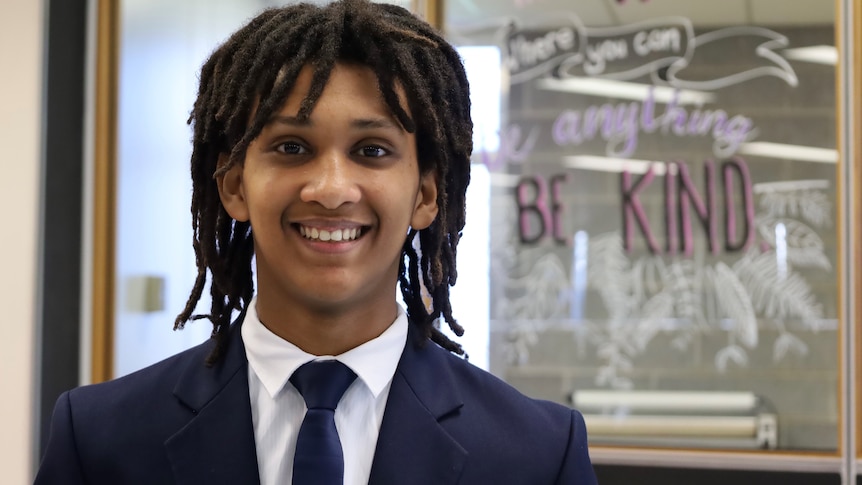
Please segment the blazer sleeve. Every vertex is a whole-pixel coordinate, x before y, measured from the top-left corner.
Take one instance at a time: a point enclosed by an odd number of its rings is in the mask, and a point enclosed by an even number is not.
[[[583,417],[577,410],[572,411],[567,449],[562,467],[555,483],[559,485],[597,485],[597,479],[589,457],[586,427]]]
[[[34,485],[52,485],[56,484],[71,485],[82,485],[86,484],[77,448],[71,410],[71,406],[68,390],[60,396],[55,404],[47,447],[35,479]]]

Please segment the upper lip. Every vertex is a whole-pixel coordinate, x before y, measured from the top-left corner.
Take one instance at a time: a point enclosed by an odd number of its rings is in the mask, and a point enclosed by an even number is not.
[[[301,225],[307,227],[328,230],[349,229],[360,228],[369,226],[369,224],[365,224],[360,222],[342,219],[327,219],[315,218],[313,219],[304,219],[291,221],[294,224]]]

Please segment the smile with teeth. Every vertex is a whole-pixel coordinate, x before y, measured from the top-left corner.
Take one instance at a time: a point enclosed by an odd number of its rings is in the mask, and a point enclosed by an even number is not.
[[[358,227],[357,228],[341,229],[327,230],[308,227],[300,225],[299,230],[302,236],[310,240],[315,240],[327,242],[331,241],[334,242],[351,241],[356,239],[361,236],[362,229]]]

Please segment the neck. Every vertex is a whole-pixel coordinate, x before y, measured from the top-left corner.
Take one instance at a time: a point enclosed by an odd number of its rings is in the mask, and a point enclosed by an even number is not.
[[[390,304],[378,305],[372,304],[364,305],[357,309],[347,310],[334,305],[322,305],[318,307],[306,305],[283,305],[283,300],[267,298],[264,294],[258,293],[256,310],[261,323],[272,332],[281,338],[290,342],[309,354],[316,355],[339,355],[363,344],[381,335],[397,318],[397,305],[393,297]]]

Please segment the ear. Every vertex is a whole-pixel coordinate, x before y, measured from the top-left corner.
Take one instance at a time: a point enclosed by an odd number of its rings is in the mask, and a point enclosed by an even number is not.
[[[220,199],[228,214],[234,219],[241,222],[245,222],[249,220],[249,212],[246,199],[244,194],[243,175],[243,168],[240,164],[235,164],[223,174],[216,178]],[[228,154],[220,154],[217,166],[222,166],[223,163],[227,163]]]
[[[437,171],[431,170],[421,176],[413,214],[411,221],[411,226],[413,229],[420,230],[424,229],[431,225],[438,213],[437,196],[438,191],[437,182]]]

